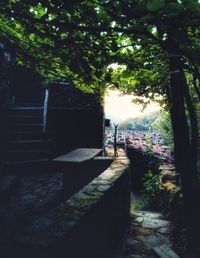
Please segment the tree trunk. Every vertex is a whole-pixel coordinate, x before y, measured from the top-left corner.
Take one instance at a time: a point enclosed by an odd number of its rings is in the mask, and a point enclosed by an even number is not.
[[[198,141],[198,126],[196,114],[195,108],[192,101],[190,94],[188,84],[187,86],[186,78],[185,80],[184,87],[185,99],[189,113],[190,122],[191,130],[191,156],[193,160],[193,164],[194,168],[193,169],[195,173],[195,170],[197,175],[197,159]]]
[[[196,226],[197,219],[198,203],[193,201],[198,195],[198,189],[197,176],[196,165],[192,155],[190,140],[189,131],[185,109],[185,100],[184,102],[185,95],[186,79],[182,68],[182,64],[181,57],[177,55],[180,51],[176,47],[173,40],[168,39],[168,46],[166,49],[169,55],[170,79],[170,87],[169,91],[170,107],[173,130],[174,138],[174,142],[175,162],[177,173],[179,173],[181,177],[182,189],[183,190],[184,210],[186,220],[186,224],[188,235],[188,239],[190,246],[195,245]]]

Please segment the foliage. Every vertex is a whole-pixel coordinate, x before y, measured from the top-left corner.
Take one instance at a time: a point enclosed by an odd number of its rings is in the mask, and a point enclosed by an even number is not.
[[[148,171],[144,176],[144,192],[143,190],[144,197],[143,195],[145,207],[146,209],[150,209],[155,210],[153,209],[158,209],[158,202],[160,190],[160,184],[161,186],[160,177],[159,175],[153,175],[151,171]]]
[[[151,127],[152,124],[158,115],[158,113],[156,112],[154,112],[147,115],[142,116],[134,118],[129,118],[119,124],[119,129],[129,130],[142,131],[148,131]]]
[[[148,171],[145,175],[143,181],[144,179],[144,188],[143,193],[142,200],[138,205],[138,209],[147,209],[161,211],[167,215],[174,220],[180,218],[180,212],[182,211],[183,207],[183,201],[182,197],[181,188],[168,181],[164,183],[161,182],[161,174],[153,175],[151,171]]]
[[[146,134],[145,139],[146,145],[147,143],[146,151],[147,155],[151,156],[153,152],[152,148],[151,147],[151,138],[150,134]]]
[[[167,183],[163,183],[160,188],[160,204],[161,210],[169,215],[169,216],[174,218],[174,220],[176,215],[178,218],[180,210],[182,210],[183,201],[182,198],[181,188],[170,182],[165,182]]]
[[[146,139],[146,146],[145,155],[145,159],[147,163],[148,168],[150,169],[152,174],[154,175],[159,173],[159,168],[161,164],[161,160],[160,159],[156,157],[155,153],[152,148],[151,141],[151,139],[147,134]]]
[[[144,109],[149,103],[149,99],[159,102],[160,105],[165,105],[167,100],[166,91],[168,87],[169,81],[169,72],[168,67],[165,56],[163,52],[159,46],[155,45],[147,45],[143,46],[138,46],[137,49],[130,50],[125,49],[122,54],[117,54],[117,57],[122,66],[119,66],[116,70],[109,69],[107,77],[109,83],[116,86],[123,92],[130,95],[133,91],[137,97],[134,101],[134,103],[139,104],[143,104]]]
[[[169,71],[166,56],[164,49],[167,31],[172,26],[175,30],[176,40],[180,43],[185,55],[195,57],[199,49],[198,30],[191,27],[199,13],[199,1],[162,1],[158,0],[122,1],[118,2],[111,0],[83,1],[69,1],[65,2],[61,0],[38,1],[26,0],[19,1],[5,0],[0,3],[0,39],[9,43],[17,55],[17,62],[33,67],[49,79],[62,78],[74,81],[78,87],[86,91],[93,91],[97,88],[104,88],[106,81],[110,84],[119,85],[122,90],[128,92],[134,92],[144,96],[159,100],[159,94],[163,95],[162,102],[166,99],[166,89],[169,82]],[[124,70],[111,71],[106,67],[114,61],[126,66]],[[195,44],[195,48],[188,47],[188,40],[190,44]],[[199,62],[197,57],[194,62]]]
[[[172,149],[173,149],[173,134],[171,121],[169,112],[163,110],[157,118],[153,123],[152,126],[153,130],[162,134],[164,140],[164,144]]]

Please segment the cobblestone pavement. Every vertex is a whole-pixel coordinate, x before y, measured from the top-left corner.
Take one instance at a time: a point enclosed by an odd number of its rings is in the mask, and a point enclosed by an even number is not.
[[[62,181],[63,173],[56,173],[54,174],[49,174],[20,176],[5,176],[0,179],[0,201],[1,205],[0,214],[0,241],[11,237],[11,235],[22,227],[26,226],[31,219],[36,216],[36,217],[49,209],[55,205],[62,197]]]
[[[161,213],[157,213],[146,211],[139,211],[135,210],[133,202],[132,204],[131,211],[131,217],[127,233],[120,253],[116,258],[156,258],[156,257],[152,250],[153,247],[163,245],[163,244],[171,247],[172,245],[170,241],[170,222],[166,220]]]

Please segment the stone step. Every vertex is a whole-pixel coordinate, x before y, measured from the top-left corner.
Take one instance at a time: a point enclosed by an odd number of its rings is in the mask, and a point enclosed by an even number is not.
[[[8,125],[10,131],[22,131],[20,132],[27,131],[25,132],[31,131],[35,131],[42,132],[43,128],[43,124],[41,123],[17,123],[13,124],[14,123]]]
[[[49,141],[42,139],[40,140],[17,140],[9,141],[8,144],[8,150],[12,151],[13,150],[26,150],[35,149],[33,150],[47,149],[48,147]]]
[[[12,123],[42,123],[43,121],[43,116],[41,115],[14,115],[9,117],[9,121],[12,121]]]
[[[16,132],[9,132],[8,137],[9,141],[12,140],[40,140],[45,139],[45,134],[41,131],[18,131]]]
[[[9,151],[7,152],[7,156],[6,160],[9,161],[21,161],[34,160],[43,159],[48,157],[48,151],[44,149],[45,150],[26,150],[20,151],[18,150],[14,151]]]
[[[35,105],[37,106],[29,105],[25,106],[21,105],[17,106],[10,107],[9,111],[10,110],[16,112],[14,111],[18,112],[16,111],[26,110],[30,110],[28,111],[32,110],[31,111],[35,110],[35,111],[39,110],[40,111],[44,109],[43,105]]]
[[[7,175],[10,174],[18,172],[16,173],[18,174],[23,173],[27,174],[32,172],[36,173],[39,172],[43,172],[45,173],[51,170],[49,165],[50,163],[49,159],[39,159],[37,160],[18,161],[12,161],[6,162],[3,164],[4,170],[3,168],[3,173]]]
[[[43,113],[43,107],[39,106],[41,107],[31,107],[27,106],[29,107],[11,107],[9,110],[9,114],[12,115],[42,115]]]

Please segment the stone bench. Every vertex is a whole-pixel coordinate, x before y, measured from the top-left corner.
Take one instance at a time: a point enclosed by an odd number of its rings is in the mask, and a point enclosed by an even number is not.
[[[62,164],[65,163],[80,163],[88,161],[92,159],[98,155],[102,152],[102,149],[90,148],[78,148],[68,153],[58,157],[53,160],[56,163]]]
[[[76,192],[80,190],[83,186],[87,184],[93,179],[101,173],[109,164],[109,162],[103,161],[99,162],[94,160],[96,156],[101,154],[102,149],[87,148],[78,148],[68,153],[53,159],[52,164],[53,162],[53,170],[63,172],[63,193],[65,198],[66,198],[72,195]]]

